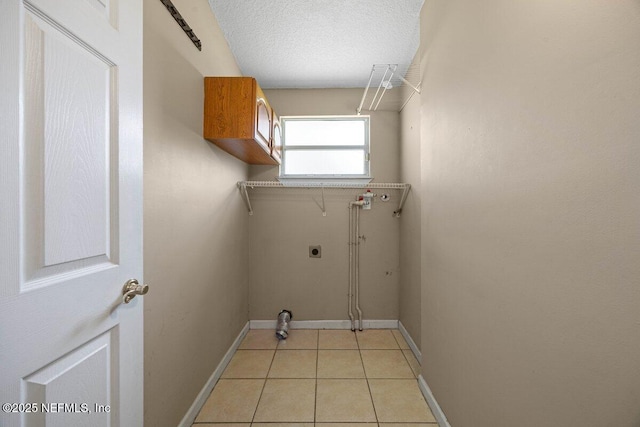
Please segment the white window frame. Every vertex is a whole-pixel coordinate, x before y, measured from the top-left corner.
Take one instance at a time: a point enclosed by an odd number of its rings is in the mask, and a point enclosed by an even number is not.
[[[321,182],[345,182],[349,183],[360,182],[368,183],[372,179],[371,175],[370,160],[370,116],[364,115],[333,115],[329,116],[283,116],[280,118],[283,130],[282,159],[279,180],[284,181],[290,180],[293,182],[298,181]],[[286,123],[292,121],[317,121],[362,121],[365,125],[364,145],[288,145],[286,139]],[[287,151],[310,150],[355,150],[364,150],[364,174],[285,174],[285,165],[287,161]]]

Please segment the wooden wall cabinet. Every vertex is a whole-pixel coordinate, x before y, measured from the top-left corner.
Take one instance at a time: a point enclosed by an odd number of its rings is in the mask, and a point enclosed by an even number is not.
[[[205,77],[203,137],[239,159],[251,164],[276,165],[280,164],[280,156],[273,157],[272,133],[273,129],[273,112],[262,90],[255,79],[250,77]]]

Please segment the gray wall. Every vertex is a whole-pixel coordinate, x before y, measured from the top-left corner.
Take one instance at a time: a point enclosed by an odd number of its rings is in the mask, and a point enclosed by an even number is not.
[[[400,261],[399,318],[419,349],[421,345],[421,219],[421,180],[420,141],[420,96],[411,89],[404,86],[402,100],[409,100],[401,112],[401,126],[400,130],[401,144],[401,180],[412,185],[411,191],[408,196],[404,206],[400,220]]]
[[[347,320],[348,256],[348,204],[359,191],[327,190],[325,195],[327,214],[324,218],[317,203],[322,203],[320,190],[304,191],[287,189],[263,190],[252,193],[254,215],[249,217],[250,239],[250,255],[246,261],[250,274],[250,319],[274,319],[282,308],[292,309],[295,320]],[[361,214],[361,232],[366,238],[361,247],[361,304],[365,319],[399,319],[399,219],[392,217],[400,192],[391,192],[393,200],[385,204],[376,198],[373,209]],[[279,115],[305,115],[354,114],[364,89],[332,89],[328,90],[266,90],[266,96]],[[375,112],[371,117],[372,174],[377,182],[397,182],[399,178],[399,116],[397,112]],[[250,169],[253,180],[273,180],[278,174],[278,168],[255,166]],[[322,244],[323,255],[321,259],[308,258],[308,246]]]
[[[421,100],[422,216],[422,326],[423,374],[453,427],[537,426],[640,426],[640,222],[640,3],[636,0],[604,1],[584,0],[517,2],[502,0],[426,0],[422,15],[421,54],[423,89]]]
[[[203,42],[202,53],[197,50],[158,0],[144,0],[144,260],[145,278],[151,289],[145,297],[145,408],[145,426],[174,426],[178,424],[248,319],[248,273],[244,262],[247,251],[247,216],[235,185],[236,181],[246,179],[248,170],[246,165],[202,139],[203,76],[220,75],[239,75],[239,70],[206,0],[174,0],[175,5]]]

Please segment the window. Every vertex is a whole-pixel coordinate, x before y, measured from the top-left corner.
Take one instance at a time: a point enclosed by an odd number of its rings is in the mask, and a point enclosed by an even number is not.
[[[280,118],[283,125],[283,157],[280,178],[297,178],[317,180],[328,179],[370,179],[369,154],[369,116],[290,116]]]

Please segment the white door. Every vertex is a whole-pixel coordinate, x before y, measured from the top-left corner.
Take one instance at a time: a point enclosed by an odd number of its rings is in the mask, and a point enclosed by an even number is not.
[[[122,287],[129,278],[142,279],[142,0],[1,0],[0,27],[0,397],[2,426],[141,426],[143,422],[142,321],[142,297],[138,296],[128,304],[122,304]]]

